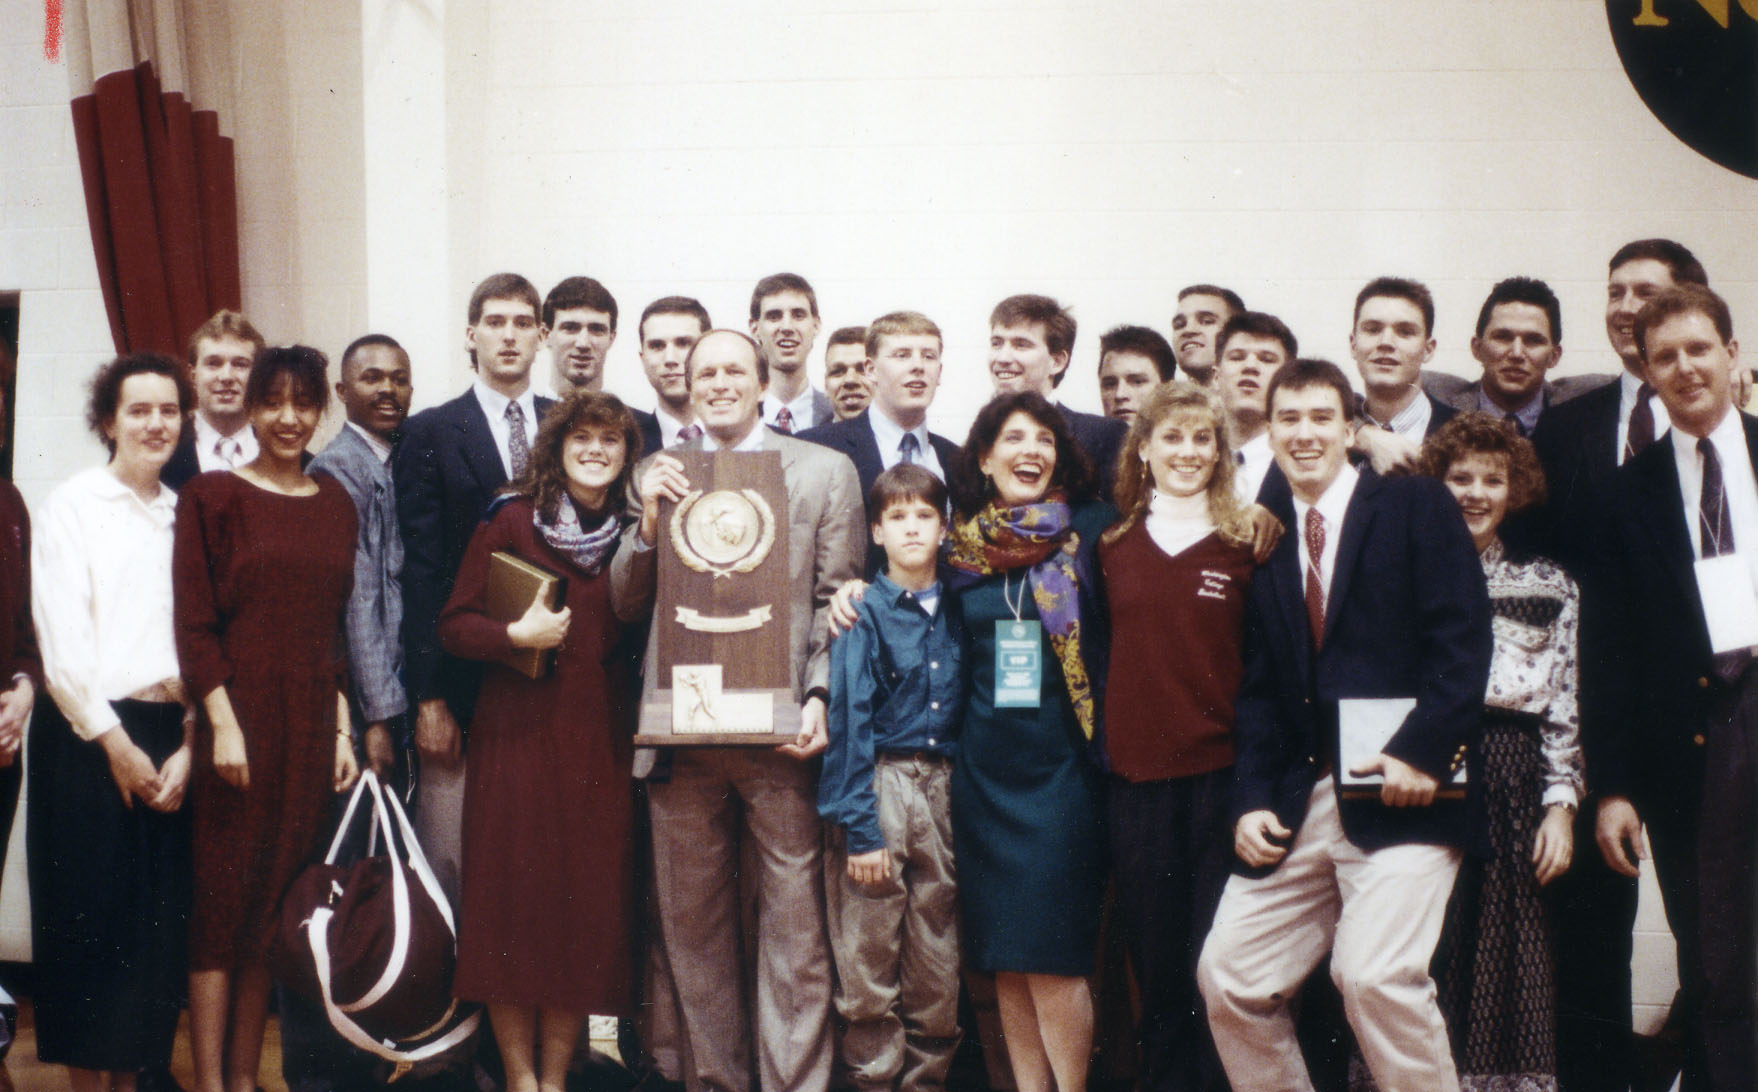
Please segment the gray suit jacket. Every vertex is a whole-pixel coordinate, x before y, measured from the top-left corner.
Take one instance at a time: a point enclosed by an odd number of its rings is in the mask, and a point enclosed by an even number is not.
[[[842,453],[759,426],[764,450],[780,452],[789,507],[788,587],[792,602],[789,642],[790,670],[798,701],[812,689],[828,684],[828,602],[843,582],[861,577],[867,530],[858,477],[853,463]],[[642,503],[637,484],[631,487],[628,507],[634,518],[612,560],[610,570],[612,607],[619,619],[629,623],[645,619],[653,609],[658,551],[643,547],[638,534]],[[644,660],[644,692],[657,688],[656,644],[649,640]],[[637,755],[635,775],[646,776],[652,761]],[[679,446],[684,450],[702,451],[701,437]],[[638,484],[647,465],[645,459],[634,475]]]
[[[346,613],[346,631],[352,687],[361,713],[370,724],[407,711],[407,697],[399,675],[402,664],[401,626],[403,614],[400,576],[404,559],[391,468],[382,462],[365,439],[346,425],[310,465],[310,472],[328,474],[344,487],[356,505],[359,529],[354,567],[354,582]]]
[[[1436,371],[1423,371],[1421,381],[1425,392],[1441,403],[1466,412],[1479,409],[1479,395],[1482,380],[1468,380],[1448,373]],[[1592,373],[1562,377],[1544,383],[1545,407],[1563,403],[1617,379],[1616,375],[1601,373]]]

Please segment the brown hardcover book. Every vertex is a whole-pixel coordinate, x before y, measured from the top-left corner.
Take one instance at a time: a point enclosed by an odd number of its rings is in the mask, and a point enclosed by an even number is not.
[[[495,551],[490,558],[486,594],[487,614],[498,622],[510,623],[521,618],[540,593],[548,610],[558,610],[565,595],[566,578],[504,551]],[[506,661],[509,666],[533,679],[543,678],[554,668],[554,650],[516,649]]]

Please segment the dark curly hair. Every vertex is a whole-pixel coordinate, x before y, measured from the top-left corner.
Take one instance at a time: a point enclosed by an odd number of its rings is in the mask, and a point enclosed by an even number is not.
[[[322,351],[306,345],[271,346],[259,352],[246,382],[244,394],[245,408],[253,411],[265,405],[283,378],[290,384],[292,396],[296,402],[314,406],[321,410],[327,407],[330,393],[327,377],[328,358]]]
[[[981,469],[981,462],[993,447],[1006,421],[1016,412],[1024,413],[1052,432],[1055,439],[1056,459],[1048,489],[1063,488],[1072,502],[1089,499],[1094,491],[1094,473],[1089,459],[1076,443],[1060,410],[1035,391],[1017,391],[998,395],[978,412],[959,455],[950,485],[955,512],[968,517],[980,511],[994,496],[993,487]]]
[[[1454,463],[1473,454],[1502,458],[1506,463],[1509,481],[1508,515],[1544,502],[1547,491],[1545,477],[1533,446],[1510,422],[1486,413],[1474,411],[1460,414],[1444,424],[1423,443],[1418,464],[1420,473],[1443,481]]]
[[[140,352],[121,355],[101,366],[91,381],[86,417],[88,426],[114,457],[117,445],[107,433],[107,428],[114,423],[120,408],[121,390],[127,378],[142,374],[162,375],[172,380],[176,387],[178,403],[186,425],[196,401],[193,385],[184,366],[168,355],[156,352]]]
[[[568,435],[585,426],[610,426],[621,430],[625,448],[624,465],[606,495],[607,511],[620,514],[626,502],[635,467],[643,454],[641,433],[633,413],[614,395],[582,388],[563,397],[543,414],[525,473],[502,489],[505,494],[530,498],[545,522],[554,522],[569,483],[562,462],[562,450]]]

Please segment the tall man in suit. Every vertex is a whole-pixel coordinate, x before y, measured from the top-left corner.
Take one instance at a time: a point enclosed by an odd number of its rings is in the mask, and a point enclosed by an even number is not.
[[[543,335],[538,294],[527,278],[505,272],[488,277],[475,288],[469,302],[464,343],[477,376],[469,391],[409,418],[392,466],[405,559],[403,568],[405,681],[409,699],[416,704],[415,744],[422,764],[418,781],[417,832],[441,882],[455,902],[457,894],[464,759],[462,726],[469,722],[480,683],[482,665],[449,657],[438,644],[437,623],[470,539],[497,489],[524,471],[542,412],[553,403],[534,397],[530,388],[531,370]]]
[[[1055,300],[1043,295],[1024,294],[1008,297],[995,306],[990,317],[990,342],[988,364],[996,394],[1031,389],[1059,407],[1079,448],[1098,473],[1106,499],[1113,495],[1117,458],[1128,428],[1122,421],[1074,410],[1058,402],[1055,392],[1066,375],[1077,330],[1075,317]]]
[[[1529,527],[1535,549],[1561,563],[1582,586],[1582,741],[1590,795],[1603,795],[1607,736],[1619,734],[1629,710],[1618,697],[1619,673],[1596,670],[1614,663],[1619,623],[1604,611],[1621,589],[1599,585],[1603,530],[1611,506],[1612,484],[1620,465],[1667,432],[1667,406],[1652,394],[1634,334],[1635,317],[1650,299],[1677,285],[1708,285],[1705,270],[1688,248],[1669,239],[1642,239],[1621,246],[1609,261],[1605,329],[1624,369],[1616,381],[1555,406],[1543,414],[1531,437],[1546,475],[1549,496]],[[1549,886],[1554,919],[1569,923],[1556,934],[1559,1083],[1572,1090],[1623,1092],[1632,1080],[1631,963],[1639,884],[1597,852],[1577,852],[1572,867]],[[1583,805],[1576,824],[1575,845],[1585,847],[1595,843],[1597,808]]]
[[[550,392],[560,398],[573,390],[603,390],[605,360],[616,339],[618,312],[616,300],[598,280],[584,276],[571,276],[556,284],[544,298],[540,318],[547,335],[547,346],[551,360]]]
[[[357,742],[363,749],[366,765],[382,778],[400,778],[410,772],[398,762],[407,698],[400,678],[402,603],[400,580],[403,555],[390,462],[399,431],[408,413],[412,391],[410,359],[397,341],[384,334],[368,334],[353,341],[342,354],[336,392],[347,414],[344,426],[309,466],[310,473],[333,476],[349,494],[357,510],[358,530],[353,583],[345,618],[350,708]],[[371,1086],[377,1058],[349,1046],[331,1028],[321,1006],[277,984],[277,999],[281,1020],[282,1072],[288,1087],[306,1092]]]
[[[176,491],[198,473],[219,469],[233,469],[255,459],[259,446],[244,405],[244,390],[255,356],[264,346],[264,338],[248,320],[236,311],[219,310],[191,335],[187,349],[187,360],[198,403],[189,427],[184,429],[174,452],[160,472],[161,482]]]
[[[1270,434],[1277,461],[1293,490],[1296,525],[1252,580],[1247,607],[1244,678],[1236,707],[1235,846],[1243,867],[1228,883],[1199,964],[1199,979],[1219,1053],[1235,1090],[1311,1089],[1286,1001],[1329,949],[1334,977],[1368,1066],[1382,1089],[1457,1090],[1447,1032],[1428,970],[1463,847],[1480,847],[1484,831],[1463,800],[1439,799],[1439,791],[1475,750],[1491,648],[1491,617],[1482,571],[1456,503],[1439,481],[1358,474],[1347,462],[1350,388],[1340,369],[1324,361],[1295,361],[1269,380]],[[1342,754],[1340,727],[1347,699],[1410,700],[1381,752],[1365,758]],[[1382,775],[1378,794],[1357,800],[1338,790],[1345,761],[1354,775]]]
[[[1518,276],[1505,279],[1494,285],[1481,307],[1471,345],[1472,355],[1482,367],[1482,377],[1475,382],[1441,372],[1425,372],[1421,380],[1426,393],[1459,411],[1479,411],[1511,419],[1523,435],[1530,437],[1545,409],[1607,384],[1614,376],[1591,374],[1548,379],[1562,355],[1560,304],[1551,288],[1541,280]]]
[[[1180,290],[1171,324],[1173,335],[1172,342],[1179,367],[1188,379],[1206,386],[1212,381],[1216,365],[1216,336],[1229,317],[1247,309],[1238,293],[1226,288],[1210,284],[1193,284]]]
[[[1599,586],[1617,595],[1618,626],[1627,653],[1612,667],[1625,715],[1602,740],[1597,839],[1609,863],[1635,877],[1645,828],[1677,947],[1682,1025],[1687,1031],[1683,1089],[1745,1090],[1755,1087],[1753,893],[1755,748],[1758,744],[1758,671],[1752,668],[1753,632],[1716,624],[1729,612],[1758,617],[1758,422],[1734,407],[1738,350],[1726,302],[1703,286],[1683,286],[1655,295],[1636,317],[1633,332],[1648,382],[1664,404],[1672,426],[1669,436],[1631,458],[1614,482],[1612,556],[1618,571]]]
[[[763,423],[780,431],[792,435],[835,419],[829,398],[810,385],[808,367],[811,350],[821,326],[815,292],[804,278],[792,273],[777,273],[759,280],[752,293],[750,304],[750,333],[760,347],[772,380],[763,395]]]
[[[656,412],[634,411],[642,432],[644,453],[651,454],[673,444],[681,437],[691,438],[698,432],[684,364],[697,341],[712,325],[707,309],[693,297],[671,296],[652,301],[644,310],[638,324],[639,353],[646,378],[657,394]]]
[[[1126,325],[1113,328],[1100,338],[1098,375],[1103,414],[1129,424],[1155,388],[1175,377],[1176,359],[1170,343],[1158,332],[1147,327]]]
[[[831,404],[835,421],[845,421],[857,416],[867,408],[872,398],[873,386],[871,378],[866,369],[866,328],[861,326],[846,326],[833,331],[827,339],[824,357],[825,371],[825,390]]]
[[[1422,441],[1458,412],[1426,394],[1419,383],[1423,368],[1435,351],[1433,299],[1425,284],[1405,278],[1381,277],[1369,282],[1357,295],[1350,337],[1351,352],[1364,388],[1356,445],[1380,473],[1412,470]]]
[[[801,438],[825,445],[846,455],[856,467],[862,499],[867,497],[880,473],[904,461],[922,465],[944,481],[958,454],[958,444],[927,430],[927,414],[940,382],[942,335],[937,325],[920,313],[905,311],[885,314],[867,327],[864,369],[873,382],[874,396],[870,406],[853,418],[820,426],[801,434]],[[869,578],[883,560],[883,552],[871,547],[870,539],[862,540],[869,555],[863,573]]]
[[[824,749],[828,663],[827,611],[830,597],[844,581],[858,576],[865,528],[858,479],[852,462],[834,451],[761,426],[760,407],[769,369],[755,342],[738,331],[717,330],[702,336],[687,363],[692,397],[705,434],[682,445],[686,451],[778,451],[788,493],[789,667],[796,695],[803,700],[801,732],[795,742],[779,749],[690,747],[672,752],[668,778],[648,783],[661,932],[674,976],[692,1068],[685,1081],[692,1092],[749,1092],[754,1025],[758,1082],[765,1092],[824,1092],[832,1061],[830,957],[824,913],[820,823],[816,812],[814,767],[806,760]],[[655,591],[660,500],[681,501],[691,487],[680,462],[663,451],[646,459],[637,471],[632,523],[611,565],[613,608],[627,622],[649,615]],[[758,847],[756,996],[746,997],[740,963],[738,868],[741,842],[748,839]],[[656,650],[648,643],[645,687],[658,686]],[[637,777],[651,773],[652,755],[637,759]]]

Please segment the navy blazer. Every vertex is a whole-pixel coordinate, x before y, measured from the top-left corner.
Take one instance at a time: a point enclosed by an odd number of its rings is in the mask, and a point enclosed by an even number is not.
[[[1629,797],[1644,816],[1658,807],[1677,811],[1679,819],[1695,823],[1703,768],[1703,727],[1726,688],[1714,672],[1712,650],[1694,574],[1694,560],[1672,442],[1661,439],[1627,462],[1613,481],[1611,522],[1604,543],[1607,568],[1591,586],[1611,599],[1607,633],[1598,635],[1600,659],[1583,661],[1583,669],[1624,713],[1601,726],[1598,755],[1591,754],[1590,781],[1601,794]],[[1740,413],[1749,460],[1758,467],[1758,419]]]
[[[1092,463],[1102,498],[1107,502],[1113,502],[1118,459],[1129,427],[1121,420],[1074,410],[1065,405],[1058,404],[1076,444]]]
[[[1297,531],[1291,528],[1253,577],[1248,595],[1244,648],[1245,672],[1236,709],[1235,816],[1269,808],[1289,830],[1299,830],[1324,759],[1338,754],[1337,700],[1344,698],[1416,697],[1417,705],[1385,751],[1446,783],[1462,759],[1477,779],[1476,755],[1492,647],[1490,607],[1481,565],[1454,498],[1439,481],[1418,477],[1382,478],[1365,472],[1354,490],[1340,533],[1321,650],[1315,658],[1310,645]],[[1419,808],[1389,808],[1373,800],[1340,802],[1341,823],[1350,841],[1367,850],[1413,841],[1483,850],[1483,827],[1479,801],[1440,800]]]
[[[638,458],[643,458],[660,450],[663,446],[662,433],[656,413],[651,413],[638,409],[632,410],[641,434],[643,449]]]
[[[451,400],[409,417],[392,463],[400,528],[405,554],[402,573],[405,682],[410,704],[438,697],[447,699],[462,727],[466,725],[480,683],[482,663],[455,659],[441,649],[437,635],[437,619],[449,596],[470,539],[497,491],[507,482],[506,471],[485,414],[472,388]],[[539,419],[554,401],[539,397],[534,402]]]
[[[1532,548],[1560,563],[1579,580],[1597,552],[1599,533],[1610,507],[1614,477],[1619,467],[1618,436],[1621,384],[1613,382],[1546,410],[1531,438],[1546,476],[1547,499],[1534,518]]]
[[[870,407],[851,419],[835,421],[800,432],[799,438],[820,444],[843,453],[854,463],[860,483],[863,504],[884,467],[868,415],[871,411]],[[960,450],[956,443],[930,431],[928,441],[948,478],[955,472]],[[877,569],[884,553],[874,547],[868,534],[862,538],[868,550],[864,571],[869,578]],[[870,527],[875,514],[868,511],[867,522]]]

